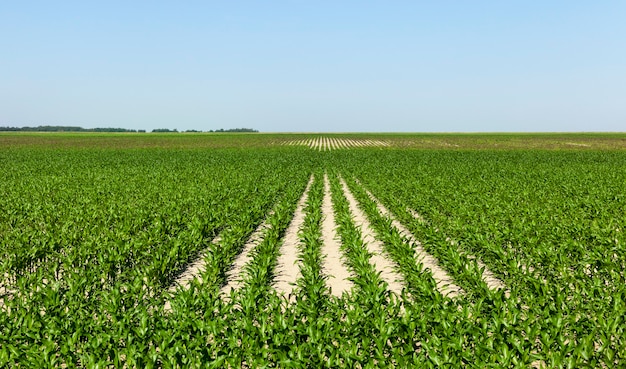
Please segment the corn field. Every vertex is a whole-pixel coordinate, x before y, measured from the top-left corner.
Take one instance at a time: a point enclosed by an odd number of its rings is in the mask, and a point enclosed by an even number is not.
[[[0,145],[0,367],[54,368],[339,367],[430,367],[609,368],[626,366],[626,135],[399,135],[119,134],[1,134]]]

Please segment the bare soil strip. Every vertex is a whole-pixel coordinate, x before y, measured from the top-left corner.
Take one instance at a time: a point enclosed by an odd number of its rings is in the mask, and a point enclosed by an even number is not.
[[[382,204],[378,199],[373,196],[368,190],[365,190],[367,194],[376,204],[379,212],[392,220],[392,225],[398,230],[400,234],[414,245],[418,261],[422,263],[425,269],[429,269],[437,285],[438,290],[442,295],[453,298],[464,292],[460,287],[456,285],[450,275],[438,265],[437,260],[431,255],[426,252],[421,245],[421,244],[406,227],[399,222]]]
[[[231,291],[241,287],[243,280],[242,278],[244,266],[251,260],[251,251],[262,241],[265,231],[271,227],[266,221],[263,221],[255,230],[248,239],[242,250],[233,262],[232,268],[226,274],[226,283],[220,290],[221,295],[225,297],[230,295]],[[271,211],[266,218],[267,219],[274,213]]]
[[[9,310],[5,307],[5,299],[8,300],[12,299],[14,294],[16,291],[10,289],[6,287],[0,287],[0,310],[7,311]]]
[[[206,268],[206,263],[205,259],[206,255],[206,251],[201,252],[197,259],[187,267],[187,268],[171,285],[168,289],[169,292],[176,292],[177,289],[181,288],[185,290],[189,289],[192,280],[197,279],[202,283],[201,274]],[[165,312],[172,312],[171,304],[170,301],[166,301],[164,308]],[[221,240],[221,235],[217,235],[211,242],[213,244],[218,244]]]
[[[322,249],[322,255],[326,255],[323,260],[322,271],[329,278],[328,282],[332,296],[341,297],[344,292],[348,292],[352,288],[353,284],[349,279],[351,275],[342,260],[342,254],[340,250],[340,243],[339,238],[336,232],[336,224],[333,210],[328,176],[324,173],[324,194],[322,206],[322,211],[323,219],[321,227],[323,244]]]
[[[301,273],[298,265],[298,247],[300,240],[298,232],[302,227],[305,218],[304,209],[308,197],[308,193],[313,181],[313,174],[310,179],[300,199],[297,204],[293,217],[286,231],[280,250],[275,272],[274,288],[280,293],[286,296],[290,296]]]
[[[380,146],[389,146],[389,143],[380,140],[360,139],[340,139],[332,137],[321,136],[313,138],[300,140],[292,140],[283,143],[286,145],[292,145],[307,146],[312,149],[320,151],[328,151],[336,149],[343,149],[355,147]]]
[[[356,226],[360,228],[363,238],[365,244],[369,253],[372,255],[370,260],[377,272],[379,272],[381,277],[388,285],[390,290],[400,296],[402,289],[402,277],[399,273],[395,271],[393,262],[387,259],[383,253],[383,243],[375,238],[371,225],[363,211],[358,206],[358,202],[350,191],[345,181],[340,176],[340,181],[351,212],[353,214]]]
[[[415,211],[415,210],[408,207],[407,208],[407,209],[411,215],[421,223],[428,224],[425,218],[420,214]]]
[[[342,148],[343,146],[343,142],[335,138],[333,138],[333,143],[334,147],[333,148],[338,150]]]
[[[507,298],[510,297],[510,290],[506,286],[503,281],[502,281],[493,274],[482,261],[476,260],[479,267],[483,269],[482,276],[484,281],[491,290],[505,290],[505,295]]]
[[[567,142],[564,144],[572,146],[587,147],[592,147],[588,144],[578,143],[571,142]]]
[[[483,269],[482,276],[483,281],[485,282],[489,289],[494,290],[505,290],[505,296],[508,297],[510,296],[510,292],[502,281],[495,276],[482,261],[477,259],[474,255],[465,255],[470,259],[475,260],[479,267],[479,268]],[[447,241],[456,248],[459,245],[453,240],[447,237]]]
[[[338,149],[340,148],[339,143],[339,141],[335,138],[331,138],[332,146],[333,149]]]
[[[468,258],[475,259],[479,267],[483,269],[482,276],[483,281],[485,282],[489,289],[494,290],[498,290],[502,289],[505,290],[505,296],[508,297],[510,296],[510,292],[507,288],[505,284],[493,274],[483,262],[477,259],[472,255],[467,255]],[[409,209],[413,217],[418,220],[426,223],[426,220],[420,214],[413,210]],[[455,241],[449,238],[446,239],[451,245],[456,247],[457,245]],[[369,191],[368,190],[368,195],[375,201],[377,201]]]
[[[188,289],[190,284],[193,279],[197,279],[202,283],[201,276],[202,272],[206,269],[206,263],[205,259],[206,255],[206,251],[201,252],[197,259],[186,268],[185,270],[167,290],[174,293],[179,287],[184,289]],[[213,244],[218,244],[221,240],[221,235],[217,235],[211,242]]]
[[[343,148],[347,148],[346,144],[344,140],[334,139],[335,141],[336,147],[339,149]]]
[[[4,308],[5,304],[4,302],[6,298],[7,299],[11,298],[15,291],[11,289],[8,286],[8,282],[5,286],[5,280],[8,280],[10,276],[6,271],[0,280],[0,308]]]

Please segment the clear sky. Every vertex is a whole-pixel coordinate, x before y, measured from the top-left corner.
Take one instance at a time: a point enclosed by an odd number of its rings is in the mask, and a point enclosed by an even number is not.
[[[89,128],[98,127],[194,129],[201,130],[244,127],[270,132],[413,131],[417,132],[530,131],[626,131],[626,1],[296,1],[1,1],[0,2],[0,126],[74,125]]]

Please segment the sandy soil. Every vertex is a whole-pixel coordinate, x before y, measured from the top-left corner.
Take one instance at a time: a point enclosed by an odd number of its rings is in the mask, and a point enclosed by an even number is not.
[[[328,151],[336,149],[346,149],[354,147],[364,147],[389,146],[389,143],[381,140],[359,139],[342,139],[331,137],[320,136],[315,138],[288,141],[284,144],[287,145],[308,146],[309,148],[321,151]]]
[[[564,144],[572,146],[585,147],[590,147],[592,146],[588,144],[578,143],[571,142],[567,142]]]
[[[271,226],[264,221],[256,229],[252,234],[244,246],[240,254],[236,258],[231,269],[226,274],[227,278],[226,283],[220,290],[223,297],[229,296],[232,290],[240,288],[242,284],[243,267],[251,260],[251,251],[262,241],[264,232]],[[268,214],[268,217],[272,215],[273,211]]]
[[[347,186],[342,177],[340,180],[345,196],[349,203],[350,210],[354,217],[355,223],[360,229],[362,233],[363,240],[366,245],[368,252],[372,255],[370,261],[382,278],[388,285],[390,291],[400,295],[402,290],[402,276],[394,270],[394,265],[383,253],[383,244],[375,238],[372,228],[365,214],[358,206],[357,201]]]
[[[478,260],[477,259],[477,263],[480,268],[484,268],[482,275],[484,281],[490,289],[495,290],[505,289],[505,295],[507,298],[510,297],[510,290],[508,290],[505,284],[492,273],[482,261]]]
[[[4,304],[5,299],[10,300],[13,296],[13,295],[16,291],[10,289],[6,287],[0,286],[0,310],[6,310],[5,307],[5,302]]]
[[[206,269],[206,263],[205,259],[206,255],[206,252],[201,252],[197,259],[189,265],[185,270],[175,281],[169,288],[168,291],[173,292],[179,288],[188,289],[190,284],[193,279],[197,279],[202,283],[201,276],[202,272]],[[213,244],[218,244],[221,240],[221,236],[219,235],[210,242]]]
[[[437,290],[445,296],[451,297],[455,297],[464,292],[456,285],[450,275],[438,265],[437,260],[423,249],[420,242],[409,232],[407,228],[402,225],[370,192],[366,190],[369,197],[375,202],[380,213],[388,217],[392,220],[392,224],[404,238],[408,239],[414,246],[418,261],[422,263],[425,268],[430,270],[437,285]]]
[[[419,220],[421,223],[428,224],[426,220],[423,216],[413,209],[407,207],[407,209],[415,219]]]
[[[510,296],[510,292],[502,281],[495,276],[482,261],[478,260],[472,255],[467,255],[468,258],[475,259],[478,265],[481,269],[484,268],[482,274],[482,278],[489,288],[493,290],[506,289],[505,294],[506,298]],[[413,217],[427,224],[426,220],[420,214],[413,210],[409,209]],[[455,241],[449,238],[446,239],[451,245],[456,247],[457,245]],[[368,193],[373,199],[373,196],[368,192]]]
[[[322,211],[323,219],[321,228],[323,244],[321,252],[324,257],[322,267],[322,271],[328,278],[327,282],[330,288],[332,295],[339,297],[345,292],[347,292],[352,288],[353,284],[349,279],[351,275],[342,260],[342,255],[340,249],[340,243],[339,238],[336,232],[336,224],[332,205],[329,181],[326,173],[324,176],[324,194],[322,206]]]
[[[18,295],[18,291],[17,287],[13,284],[4,282],[9,280],[10,276],[8,273],[4,273],[3,280],[0,284],[0,310],[2,310],[10,313],[10,308],[7,308],[5,301],[11,300]],[[35,291],[40,291],[43,286],[46,286],[53,281],[60,280],[63,275],[63,269],[59,268],[56,275],[54,280],[49,280],[46,278],[42,278],[41,285],[37,284],[35,287]],[[44,264],[41,262],[34,266],[34,268],[29,272],[35,273],[40,266]],[[33,294],[33,290],[29,290],[28,294],[31,298]]]
[[[170,292],[176,292],[177,288],[188,289],[190,284],[192,280],[198,278],[199,281],[202,282],[201,276],[203,271],[206,269],[206,262],[204,259],[206,256],[206,252],[203,251],[193,263],[189,264],[183,273],[180,275],[178,277],[167,290]],[[165,312],[172,312],[172,306],[169,301],[165,301]],[[213,244],[217,244],[221,241],[221,236],[217,235],[211,242]]]
[[[206,256],[206,252],[201,252],[196,260],[190,264],[168,289],[169,292],[175,292],[179,288],[188,289],[193,279],[198,279],[200,283],[202,283],[201,274],[206,268],[206,263],[205,258]],[[167,313],[172,311],[170,302],[166,301],[164,309]],[[221,241],[221,236],[217,235],[211,242],[213,244],[217,244]]]
[[[280,250],[275,271],[276,275],[274,283],[274,288],[280,293],[286,296],[290,296],[295,286],[297,279],[300,278],[300,269],[298,265],[298,246],[300,242],[298,232],[302,227],[305,217],[304,210],[305,204],[308,198],[308,193],[313,180],[313,176],[311,176],[302,196],[298,202],[294,215],[286,231]]]

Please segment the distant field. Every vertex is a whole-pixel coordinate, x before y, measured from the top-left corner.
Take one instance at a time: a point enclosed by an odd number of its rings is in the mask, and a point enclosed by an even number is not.
[[[622,367],[626,365],[626,134],[426,134],[0,133],[0,367],[385,367]]]
[[[305,134],[275,133],[113,133],[38,133],[0,132],[0,147],[22,147],[27,146],[52,147],[137,148],[163,147],[176,148],[239,147],[266,147],[324,138],[336,140],[356,139],[363,140],[380,141],[393,148],[440,149],[530,149],[565,150],[577,149],[606,150],[626,150],[626,133],[471,133],[466,134],[452,133],[448,134],[426,133],[421,134],[409,133],[386,133],[382,134],[362,133]]]

